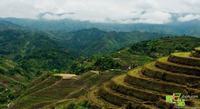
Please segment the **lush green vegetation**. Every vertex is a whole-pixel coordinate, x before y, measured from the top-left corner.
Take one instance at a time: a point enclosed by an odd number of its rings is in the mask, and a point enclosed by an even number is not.
[[[74,62],[74,63],[71,68],[72,71],[77,73],[77,74],[90,70],[98,70],[117,69],[125,69],[132,68],[143,65],[144,64],[152,61],[160,57],[169,55],[170,53],[177,52],[186,51],[190,51],[194,48],[199,46],[200,44],[200,38],[181,36],[183,37],[170,37],[153,40],[148,41],[144,41],[134,44],[133,45],[129,47],[123,48],[115,52],[105,55],[97,55],[90,58],[82,58]]]
[[[198,38],[192,37],[188,37],[184,36],[182,37],[176,37],[162,38],[159,40],[145,41],[135,44],[132,46],[131,47],[130,52],[137,54],[144,54],[153,57],[159,57],[168,55],[173,52],[188,51],[190,51],[196,47],[200,45],[200,39]]]
[[[56,101],[60,100],[61,95],[56,95],[48,101],[43,95],[47,94],[48,96],[58,93],[58,89],[48,89],[47,87],[57,82],[57,79],[49,78],[45,76],[41,77],[43,79],[34,81],[30,84],[33,79],[37,78],[45,73],[55,73],[66,72],[78,74],[83,74],[84,79],[74,82],[72,87],[66,88],[61,94],[66,94],[64,91],[68,90],[67,95],[81,88],[84,83],[87,90],[79,93],[74,98],[80,97],[80,94],[84,94],[92,87],[103,82],[120,73],[124,71],[144,64],[162,56],[168,55],[173,52],[182,51],[190,51],[195,47],[200,45],[200,38],[181,36],[183,37],[177,37],[159,38],[167,35],[154,33],[140,32],[107,32],[96,29],[88,29],[71,32],[54,32],[56,31],[44,32],[25,29],[17,25],[7,22],[0,22],[2,24],[0,28],[0,108],[5,106],[16,98],[21,102],[27,103],[25,106],[29,107],[29,105],[40,105]],[[87,105],[80,103],[81,104],[72,103],[72,108],[80,108],[87,107]],[[100,76],[96,75],[93,76],[89,75],[84,76],[84,72],[92,72],[96,74],[100,74]],[[37,91],[36,95],[41,97],[36,98],[32,95],[31,89]],[[40,88],[47,88],[48,93],[38,91]],[[41,81],[45,83],[44,85],[38,85]],[[44,82],[48,78],[51,82]],[[67,85],[72,82],[66,82]],[[60,91],[63,87],[61,84]],[[81,55],[84,57],[77,57]],[[78,86],[75,89],[74,86]],[[43,104],[36,104],[41,103]]]
[[[49,38],[48,35],[42,32],[38,32],[16,28],[7,28],[9,29],[3,28],[5,29],[0,29],[0,79],[1,77],[0,84],[4,85],[0,88],[2,89],[0,93],[1,98],[1,102],[0,104],[6,103],[15,98],[20,94],[20,90],[25,88],[30,81],[34,78],[39,76],[45,71],[64,71],[68,69],[69,69],[69,65],[71,65],[73,58],[73,57],[69,55],[70,54],[66,52],[66,50],[59,47],[57,43]]]
[[[111,79],[114,76],[122,73],[124,71],[118,71],[112,70],[114,71],[108,70],[107,71],[103,71],[99,74],[91,71],[85,72],[84,74],[80,75],[79,79],[74,79],[68,80],[62,79],[58,77],[54,77],[53,75],[48,75],[50,76],[43,75],[43,77],[36,80],[32,82],[32,85],[26,90],[24,92],[17,100],[13,101],[13,105],[11,109],[22,108],[22,109],[31,108],[40,108],[45,106],[48,107],[69,107],[67,106],[70,102],[70,106],[74,108],[77,107],[85,107],[88,105],[82,105],[82,103],[76,103],[80,101],[85,100],[85,99],[80,97],[84,97],[87,93],[92,87],[101,85],[104,82]],[[41,78],[46,77],[45,80]]]
[[[24,30],[11,30],[10,29],[6,30],[0,31],[0,37],[1,47],[0,45],[1,56],[10,58],[11,59],[20,64],[23,69],[32,71],[36,70],[41,71],[41,69],[45,70],[60,69],[67,69],[68,63],[70,63],[72,59],[66,49],[62,49],[57,43],[49,38],[47,34],[39,32],[32,32]],[[31,69],[31,68],[35,68],[36,69]]]
[[[107,32],[94,28],[91,29],[86,29],[73,32],[48,32],[54,35],[51,36],[51,37],[56,40],[65,48],[75,55],[91,56],[95,54],[104,54],[109,53],[116,50],[134,43],[146,40],[154,39],[167,36],[168,35],[155,33],[143,32],[134,31],[132,32],[114,32],[116,31]]]
[[[0,106],[1,108],[2,104],[5,104],[16,98],[21,94],[19,93],[21,89],[25,88],[26,84],[29,82],[25,76],[23,75],[25,72],[18,64],[9,59],[4,58],[0,58],[0,99]]]

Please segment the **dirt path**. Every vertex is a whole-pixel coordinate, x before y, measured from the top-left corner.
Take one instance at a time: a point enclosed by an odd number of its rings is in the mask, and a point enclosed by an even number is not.
[[[78,76],[74,74],[54,74],[54,76],[58,76],[63,78],[61,79],[77,79]]]

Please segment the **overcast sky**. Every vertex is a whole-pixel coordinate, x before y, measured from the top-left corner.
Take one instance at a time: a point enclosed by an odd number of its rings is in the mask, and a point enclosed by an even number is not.
[[[84,21],[98,22],[127,23],[146,23],[161,24],[171,22],[175,15],[178,21],[183,22],[193,20],[200,20],[200,0],[0,0],[0,17],[9,17],[26,18],[37,19],[41,18],[45,19],[54,20],[65,19],[65,18]]]

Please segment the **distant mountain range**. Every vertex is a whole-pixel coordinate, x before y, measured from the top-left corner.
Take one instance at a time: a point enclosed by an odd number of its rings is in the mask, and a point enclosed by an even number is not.
[[[136,31],[126,32],[108,31],[104,31],[97,28],[82,29],[80,30],[72,31],[52,30],[54,31],[45,30],[41,29],[41,30],[31,28],[27,28],[27,27],[18,23],[14,24],[13,22],[5,20],[0,20],[0,24],[2,21],[2,24],[0,30],[5,36],[10,36],[8,37],[4,37],[3,39],[11,37],[9,43],[13,41],[17,41],[18,40],[14,38],[19,38],[18,35],[21,36],[21,31],[25,37],[26,36],[25,38],[30,39],[30,42],[40,40],[46,37],[46,42],[49,42],[50,45],[52,42],[57,43],[54,45],[56,45],[67,51],[71,54],[75,56],[81,56],[79,55],[87,56],[91,56],[94,54],[98,54],[109,53],[113,51],[129,45],[137,42],[147,40],[159,38],[169,36],[166,34],[156,33],[144,32]],[[46,47],[46,45],[44,46],[40,46],[42,47]],[[18,51],[14,53],[18,53],[20,51]],[[16,45],[14,44],[9,44],[11,45]],[[15,35],[16,33],[16,37],[14,37]],[[20,41],[22,41],[21,38]],[[36,26],[39,27],[41,26]],[[14,39],[16,40],[11,40]],[[1,50],[4,51],[6,50]]]
[[[91,56],[94,54],[100,54],[109,53],[116,50],[134,43],[146,40],[154,39],[167,36],[169,35],[156,33],[142,32],[137,31],[127,32],[118,32],[112,31],[108,32],[100,30],[95,28],[90,28],[92,29],[86,29],[70,32],[48,32],[51,33],[51,38],[59,42],[59,44],[68,50],[69,50],[69,52],[76,55]]]
[[[185,22],[172,21],[171,23],[163,24],[139,24],[124,24],[104,23],[92,23],[88,21],[80,21],[67,19],[59,20],[49,20],[41,19],[37,20],[29,19],[7,18],[2,18],[0,19],[1,21],[3,20],[20,26],[33,29],[49,31],[67,31],[67,32],[71,31],[75,31],[83,29],[96,28],[97,28],[104,31],[119,31],[128,32],[132,31],[151,32],[161,33],[170,34],[182,35],[186,34],[187,35],[200,36],[200,30],[199,32],[200,25],[200,21],[198,20],[193,20]]]

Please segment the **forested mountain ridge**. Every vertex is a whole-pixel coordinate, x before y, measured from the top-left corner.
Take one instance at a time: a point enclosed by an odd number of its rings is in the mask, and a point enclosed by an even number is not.
[[[0,28],[3,32],[7,31],[8,32],[13,30],[14,31],[22,31],[27,34],[31,33],[44,34],[42,35],[48,37],[52,40],[59,46],[66,50],[74,55],[78,56],[82,55],[83,56],[91,56],[94,54],[102,54],[111,52],[121,48],[137,42],[146,40],[155,39],[161,37],[165,37],[169,35],[165,34],[147,32],[141,32],[137,31],[127,32],[105,31],[101,30],[97,28],[84,29],[75,31],[67,32],[69,31],[55,31],[57,30],[51,31],[42,31],[34,30],[30,28],[24,28],[24,26],[19,26],[9,21],[4,20],[0,20],[5,24],[3,26],[2,24],[2,29]],[[12,34],[12,33],[13,32],[9,33]],[[35,34],[31,35],[34,36],[34,35]]]
[[[85,29],[77,31],[71,32],[53,32],[52,34],[53,39],[59,41],[62,46],[70,51],[71,53],[85,56],[91,56],[94,54],[100,54],[109,53],[116,50],[134,43],[146,40],[157,39],[155,38],[165,37],[169,35],[156,33],[142,32],[135,31],[131,32],[117,32],[113,31],[109,32],[103,31],[96,28],[92,28],[90,29]]]
[[[4,56],[19,62],[23,62],[23,60],[26,60],[26,62],[29,60],[33,62],[32,64],[35,62],[32,60],[36,60],[42,63],[40,64],[44,69],[47,65],[51,65],[54,63],[55,67],[57,62],[57,64],[61,63],[63,64],[57,65],[58,66],[56,67],[61,66],[65,63],[62,63],[62,62],[69,58],[69,54],[66,49],[62,49],[57,43],[49,38],[48,35],[42,32],[37,32],[24,30],[20,30],[16,29],[17,30],[6,29],[8,30],[4,30],[0,31],[0,37],[1,47],[0,45],[1,56]],[[46,63],[49,58],[50,59],[52,60],[52,63],[52,64],[48,63]],[[59,56],[60,57],[65,58],[59,60]],[[51,62],[51,61],[49,61],[47,62]],[[43,65],[42,62],[43,62],[44,62]]]

